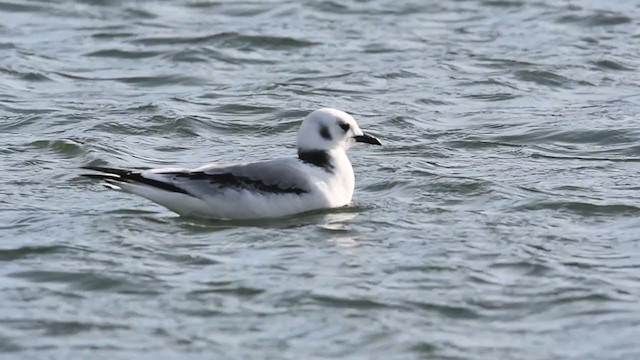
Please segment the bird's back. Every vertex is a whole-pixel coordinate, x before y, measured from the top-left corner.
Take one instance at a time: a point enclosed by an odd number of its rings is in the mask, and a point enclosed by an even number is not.
[[[149,188],[129,187],[129,192],[138,194],[158,203],[179,214],[223,218],[254,218],[277,217],[323,208],[330,207],[330,174],[324,170],[304,163],[297,158],[282,158],[273,160],[226,166],[222,165],[208,165],[185,171],[173,171],[153,170],[140,173],[143,177],[173,186],[184,191],[182,195],[159,190],[153,191]]]

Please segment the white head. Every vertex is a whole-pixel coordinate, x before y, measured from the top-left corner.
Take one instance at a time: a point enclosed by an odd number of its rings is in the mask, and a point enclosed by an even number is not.
[[[306,116],[298,132],[297,139],[297,144],[299,151],[341,149],[346,150],[355,142],[361,142],[378,145],[381,145],[380,141],[375,137],[366,134],[361,130],[353,117],[345,112],[331,108],[323,108],[312,112]]]

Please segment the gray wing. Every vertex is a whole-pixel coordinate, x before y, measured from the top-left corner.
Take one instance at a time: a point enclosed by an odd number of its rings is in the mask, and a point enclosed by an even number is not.
[[[227,166],[207,166],[191,170],[166,172],[161,171],[142,174],[147,178],[171,184],[187,193],[195,196],[206,195],[212,195],[223,190],[246,190],[258,193],[287,194],[298,194],[310,192],[311,180],[308,174],[303,171],[301,164],[297,159],[291,158]]]

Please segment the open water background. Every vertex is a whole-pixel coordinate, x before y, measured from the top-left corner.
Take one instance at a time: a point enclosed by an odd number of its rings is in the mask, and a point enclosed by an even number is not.
[[[106,1],[0,1],[0,357],[19,359],[640,359],[640,128],[637,121],[640,108],[640,4],[636,1],[379,0],[365,1]],[[244,223],[204,222],[179,217],[142,199],[106,190],[78,176],[83,164],[148,167],[256,160],[295,153],[295,133],[303,115],[323,105],[350,111],[361,125],[384,140],[384,148],[360,146],[349,153],[358,178],[353,208],[280,220]]]

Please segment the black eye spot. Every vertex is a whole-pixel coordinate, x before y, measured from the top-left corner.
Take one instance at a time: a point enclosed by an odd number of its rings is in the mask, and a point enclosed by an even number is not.
[[[330,141],[332,140],[332,137],[327,126],[321,126],[319,134],[323,138]]]
[[[342,123],[339,125],[344,132],[346,132],[350,129],[350,125],[347,123]]]

